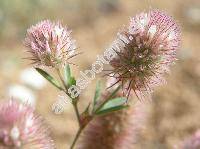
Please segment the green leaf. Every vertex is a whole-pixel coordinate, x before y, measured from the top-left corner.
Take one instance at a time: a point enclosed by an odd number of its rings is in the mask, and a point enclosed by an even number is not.
[[[106,109],[110,107],[121,105],[125,104],[126,102],[126,98],[124,97],[116,97],[118,98],[110,99],[101,109],[107,108]]]
[[[69,86],[69,87],[76,84],[76,81],[74,77],[72,77],[70,67],[69,65],[66,65],[64,71],[65,83],[66,81],[67,86]]]
[[[69,81],[69,86],[75,85],[76,83],[76,81],[74,77],[71,77]]]
[[[121,87],[121,85],[117,87],[111,94],[107,99],[110,99],[114,97]]]
[[[115,98],[110,100],[103,105],[105,106],[103,106],[98,110],[94,113],[97,115],[99,115],[106,114],[112,112],[121,110],[128,107],[128,105],[126,105],[126,101],[127,99],[123,97],[118,97],[120,98]]]
[[[35,68],[37,72],[41,74],[45,79],[49,81],[49,82],[60,90],[63,90],[58,81],[56,81],[53,77],[43,70],[39,68]]]
[[[94,114],[98,115],[103,115],[113,112],[120,111],[120,110],[130,107],[127,105],[120,105],[122,106],[117,106],[112,108],[99,111]]]
[[[64,70],[64,74],[66,75],[64,75],[66,82],[71,78],[71,73],[70,66],[68,65],[66,65]]]
[[[110,99],[112,99],[114,97],[121,87],[122,86],[118,86],[110,95],[106,98],[102,104],[98,107],[97,108],[95,111],[97,111],[103,107],[106,103],[110,101]]]
[[[96,88],[93,102],[93,106],[95,106],[101,94],[101,84],[99,80],[96,85]]]

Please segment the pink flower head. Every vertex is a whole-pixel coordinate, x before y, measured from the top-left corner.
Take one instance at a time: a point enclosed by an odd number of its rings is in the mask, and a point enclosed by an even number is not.
[[[140,139],[140,135],[142,135],[146,128],[146,121],[147,117],[146,112],[146,105],[140,102],[137,102],[134,106],[127,109],[116,112],[111,113],[107,115],[103,116],[96,117],[85,129],[80,139],[80,143],[79,144],[78,149],[134,149],[136,143],[139,143]]]
[[[171,17],[164,13],[158,10],[153,10],[147,13],[142,13],[131,18],[129,26],[118,33],[118,38],[114,42],[110,48],[116,52],[116,56],[109,62],[113,68],[111,77],[116,77],[118,82],[122,82],[122,86],[128,86],[127,92],[129,93],[132,89],[140,99],[152,92],[155,86],[165,83],[165,81],[163,77],[164,73],[169,72],[169,66],[175,62],[176,58],[176,52],[180,47],[180,28]]]
[[[33,60],[33,64],[45,66],[56,67],[54,66],[60,65],[62,66],[70,62],[68,60],[76,55],[75,52],[76,47],[75,45],[75,41],[70,38],[71,31],[64,27],[58,22],[52,22],[48,20],[47,20],[40,22],[34,26],[27,30],[27,34],[25,40],[25,45],[29,48],[28,53],[29,51],[32,55],[29,59]]]
[[[182,142],[180,144],[178,147],[176,145],[175,149],[199,149],[200,147],[200,131],[199,129],[196,133],[195,131],[195,135],[194,133],[191,137],[187,138]]]
[[[28,148],[26,149],[34,148],[51,149],[55,149],[54,144],[52,140],[49,135],[49,131],[41,117],[35,114],[33,108],[26,105],[21,104],[16,101],[12,100],[10,100],[0,104],[0,148],[6,149],[15,148]]]

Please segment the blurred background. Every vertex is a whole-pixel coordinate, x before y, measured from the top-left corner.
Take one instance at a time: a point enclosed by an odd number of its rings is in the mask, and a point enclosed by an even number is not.
[[[53,137],[58,149],[66,149],[71,142],[77,129],[77,125],[73,110],[69,103],[66,106],[63,115],[55,115],[51,110],[51,106],[57,99],[59,92],[47,82],[44,80],[32,69],[29,61],[22,59],[27,56],[26,49],[22,44],[27,28],[43,19],[59,20],[73,30],[73,38],[75,39],[80,51],[85,52],[74,61],[78,66],[73,69],[75,76],[79,76],[79,71],[89,69],[91,65],[96,59],[97,54],[102,54],[105,49],[115,37],[117,32],[122,26],[127,24],[130,17],[142,11],[147,11],[152,8],[162,9],[174,17],[178,21],[182,28],[182,46],[178,54],[179,61],[172,68],[171,74],[167,78],[168,84],[157,89],[153,96],[153,103],[149,105],[150,109],[146,135],[144,142],[151,145],[141,147],[145,149],[150,148],[155,149],[170,148],[174,145],[200,128],[200,39],[200,0],[170,0],[166,1],[156,0],[0,0],[0,99],[5,99],[11,97],[16,97],[23,100],[29,99],[31,103],[35,106],[38,113],[45,117],[53,132]],[[93,96],[96,79],[82,94],[81,107],[84,107]]]

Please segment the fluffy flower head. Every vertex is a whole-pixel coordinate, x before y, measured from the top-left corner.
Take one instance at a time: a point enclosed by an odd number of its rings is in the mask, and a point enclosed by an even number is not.
[[[21,104],[16,101],[12,100],[11,100],[0,104],[0,148],[6,149],[15,148],[13,149],[23,148],[27,148],[36,149],[40,148],[47,149],[54,149],[54,144],[49,135],[48,129],[44,123],[43,119],[39,116],[35,114],[33,108],[26,105]]]
[[[117,38],[111,46],[110,48],[114,50],[118,55],[109,62],[113,68],[111,77],[117,78],[118,82],[122,82],[122,85],[126,83],[128,94],[132,89],[140,99],[144,97],[153,91],[154,87],[161,84],[165,82],[163,77],[164,73],[169,72],[169,66],[175,62],[176,58],[176,52],[180,45],[180,29],[179,27],[172,18],[163,12],[157,10],[153,10],[147,13],[142,13],[131,18],[129,26],[120,31]]]
[[[145,131],[146,115],[145,104],[139,103],[139,102],[135,104],[135,107],[131,107],[128,109],[116,112],[114,112],[105,116],[102,116],[98,117],[91,122],[85,129],[83,134],[80,139],[80,144],[78,148],[79,149],[103,149],[101,148],[110,149],[131,149],[135,148],[135,144],[140,141],[140,135]]]
[[[61,25],[61,23],[57,22],[52,22],[48,20],[47,20],[40,22],[34,26],[30,27],[31,28],[27,30],[27,33],[24,44],[29,48],[28,52],[30,52],[32,56],[29,58],[34,62],[32,63],[38,66],[42,66],[55,67],[58,65],[64,65],[67,63],[69,63],[69,59],[76,55],[75,52],[76,47],[75,45],[75,41],[71,39],[70,33],[71,35],[71,31]]]
[[[182,142],[178,145],[180,146],[175,146],[175,148],[173,149],[199,149],[200,147],[200,130],[199,130],[195,132],[191,137],[187,138]]]

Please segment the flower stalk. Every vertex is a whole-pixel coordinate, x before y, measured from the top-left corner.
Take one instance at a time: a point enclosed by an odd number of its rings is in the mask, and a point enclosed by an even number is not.
[[[77,101],[73,102],[73,104],[74,110],[77,118],[78,124],[79,122],[79,126],[80,128],[82,124],[81,123],[80,115],[77,104]]]
[[[128,100],[124,96],[128,97],[134,92],[139,99],[148,98],[154,90],[155,87],[164,83],[165,83],[164,74],[169,72],[169,68],[176,60],[176,52],[180,46],[180,29],[173,19],[161,11],[155,10],[146,13],[142,13],[132,18],[131,19],[128,27],[119,32],[116,40],[114,41],[109,49],[113,49],[116,55],[109,63],[113,69],[107,75],[117,81],[108,88],[118,85],[118,87],[109,93],[107,97],[102,97],[103,93],[101,90],[100,84],[97,84],[95,95],[92,102],[90,102],[84,112],[79,112],[78,103],[80,97],[73,98],[68,91],[71,86],[81,83],[71,75],[69,64],[74,64],[68,61],[77,55],[75,41],[71,37],[71,31],[66,27],[62,26],[60,22],[52,22],[48,20],[39,23],[27,30],[27,33],[24,44],[29,48],[28,52],[32,54],[29,58],[36,67],[36,70],[55,87],[66,94],[71,100],[79,126],[79,128],[71,145],[70,149],[74,148],[80,136],[84,129],[96,116],[103,115],[107,115],[112,112],[118,111],[129,107],[127,104]],[[54,68],[60,80],[59,82],[46,72],[38,67],[42,67]],[[121,91],[123,95],[118,96],[116,92]],[[123,142],[123,137],[121,138],[121,144],[128,144]],[[92,140],[95,135],[88,137]],[[130,136],[125,134],[124,138],[128,137]],[[95,129],[95,131],[100,131],[99,129]],[[118,120],[115,124],[119,124]],[[118,145],[119,148],[119,144],[111,144],[114,145]],[[102,139],[107,139],[106,137]]]
[[[74,148],[77,141],[80,136],[80,135],[84,128],[80,127],[77,132],[75,137],[70,148],[71,149],[73,149]]]
[[[70,148],[71,149],[73,149],[80,135],[84,128],[87,124],[85,125],[86,124],[82,124],[81,120],[81,116],[78,109],[78,103],[79,97],[78,97],[74,99],[72,98],[68,92],[68,87],[65,82],[62,76],[61,72],[59,68],[56,68],[56,71],[60,79],[60,80],[62,83],[65,89],[63,90],[65,93],[67,95],[71,98],[73,107],[75,112],[76,117],[79,125],[79,128],[77,132]]]

